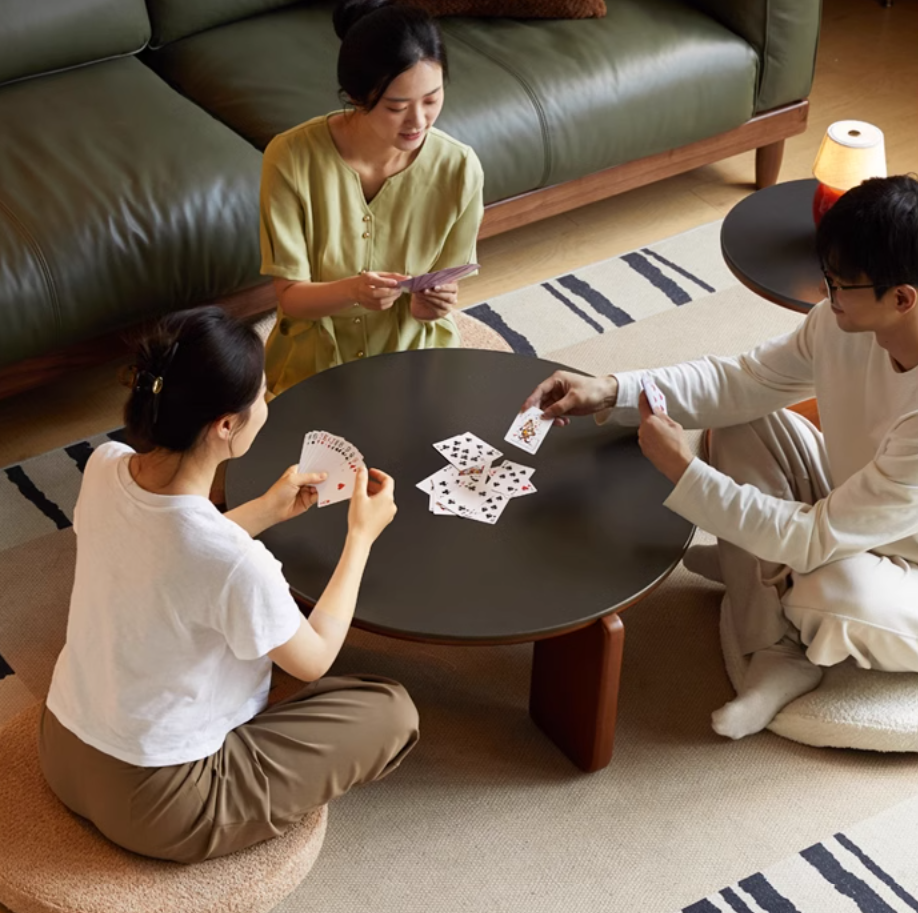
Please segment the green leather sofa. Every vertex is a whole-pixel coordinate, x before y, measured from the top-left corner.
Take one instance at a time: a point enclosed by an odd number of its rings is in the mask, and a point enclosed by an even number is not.
[[[334,71],[338,45],[330,23],[330,0],[3,0],[0,33],[0,394],[21,389],[74,364],[111,354],[115,331],[169,310],[216,299],[243,314],[268,307],[270,288],[259,275],[257,202],[261,151],[274,134],[339,105]],[[443,19],[452,76],[439,126],[476,148],[485,169],[485,235],[747,149],[761,149],[759,184],[775,181],[783,139],[804,129],[818,36],[820,0],[609,0],[605,19],[570,21]]]

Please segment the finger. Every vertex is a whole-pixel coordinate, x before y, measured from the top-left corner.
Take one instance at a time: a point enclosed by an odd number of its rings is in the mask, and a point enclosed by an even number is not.
[[[374,468],[369,470],[374,482],[379,486],[379,490],[389,490],[394,492],[395,485],[395,481],[392,477],[381,470]]]
[[[302,488],[322,483],[327,479],[328,475],[326,472],[311,472],[309,473],[295,473],[292,479],[298,487]]]
[[[642,391],[639,396],[639,409],[642,423],[643,422],[654,414],[645,393]]]
[[[544,418],[558,418],[564,415],[578,405],[576,394],[572,390],[568,390],[561,398],[547,406],[543,411]]]
[[[375,287],[392,288],[398,287],[398,283],[400,279],[391,274],[376,272],[368,272],[366,276],[370,283]]]
[[[356,472],[353,497],[358,498],[362,498],[367,495],[368,483],[368,474],[365,467],[359,466]]]
[[[554,375],[538,385],[524,402],[520,411],[523,412],[538,405],[541,405],[547,393],[554,387],[555,380]]]

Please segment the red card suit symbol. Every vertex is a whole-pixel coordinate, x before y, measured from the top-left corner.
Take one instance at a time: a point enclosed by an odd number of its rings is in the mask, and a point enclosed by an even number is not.
[[[345,486],[345,484],[343,483],[339,483],[337,486],[337,490],[340,490],[344,488]]]

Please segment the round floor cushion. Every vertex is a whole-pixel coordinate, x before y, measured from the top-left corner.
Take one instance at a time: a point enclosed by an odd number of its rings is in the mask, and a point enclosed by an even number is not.
[[[300,884],[313,865],[324,840],[328,810],[324,805],[283,836],[243,851],[192,866],[149,859],[120,849],[101,835],[90,823],[70,813],[48,788],[40,771],[37,753],[37,736],[41,704],[21,712],[0,730],[0,901],[15,913],[156,913],[179,910],[183,913],[267,913]]]
[[[513,352],[512,348],[500,334],[484,323],[462,311],[456,311],[453,316],[460,334],[462,348],[486,349],[494,351]]]
[[[790,703],[774,719],[767,729],[781,736],[810,746],[864,749],[885,752],[918,752],[918,673],[890,673],[861,669],[850,659],[844,663],[826,669],[820,686]],[[727,672],[736,689],[742,681],[749,662],[739,651],[729,611],[724,611],[728,597],[724,596],[720,622],[720,634]]]

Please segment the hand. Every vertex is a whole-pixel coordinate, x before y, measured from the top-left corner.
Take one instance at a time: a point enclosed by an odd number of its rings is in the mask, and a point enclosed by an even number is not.
[[[563,371],[557,371],[538,386],[522,405],[521,412],[540,405],[546,418],[555,418],[555,425],[568,425],[570,420],[568,416],[579,416],[590,415],[615,405],[618,389],[617,379],[613,376],[598,378],[581,375]]]
[[[445,283],[412,294],[410,307],[412,315],[418,320],[425,321],[440,319],[447,316],[458,304],[458,283]]]
[[[641,392],[639,400],[641,423],[638,434],[639,444],[644,455],[655,467],[674,484],[678,483],[694,457],[685,439],[683,428],[665,413],[653,413],[644,392]]]
[[[400,273],[365,271],[351,279],[350,297],[359,304],[368,309],[382,311],[390,308],[404,291],[397,283],[410,277]]]
[[[383,530],[393,519],[397,511],[394,496],[395,482],[389,475],[377,469],[359,468],[348,512],[349,534],[362,539],[370,546],[375,541]]]
[[[290,519],[303,513],[317,502],[317,492],[313,486],[324,481],[327,477],[327,473],[299,473],[295,465],[288,468],[274,485],[261,497],[270,518],[271,525]]]

